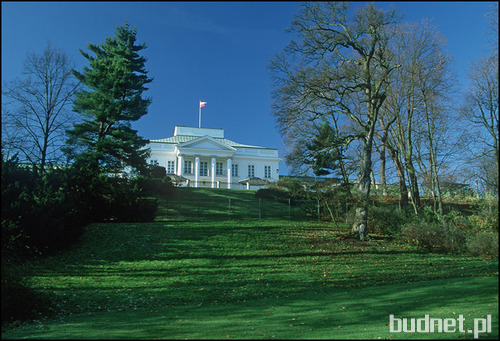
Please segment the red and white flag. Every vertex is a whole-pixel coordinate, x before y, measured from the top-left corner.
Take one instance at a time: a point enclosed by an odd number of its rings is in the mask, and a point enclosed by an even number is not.
[[[208,103],[206,102],[201,102],[200,100],[200,109],[206,105]]]

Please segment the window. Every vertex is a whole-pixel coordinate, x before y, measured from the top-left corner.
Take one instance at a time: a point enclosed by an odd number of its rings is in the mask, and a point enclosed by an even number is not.
[[[159,164],[158,161],[159,160],[154,159],[150,159],[149,162],[149,164],[153,166],[157,166]]]
[[[223,163],[221,162],[217,162],[216,165],[216,175],[223,175]]]
[[[255,166],[253,165],[248,165],[248,177],[255,177]]]
[[[238,177],[238,164],[232,164],[231,168],[231,172],[232,176],[237,177]]]
[[[200,176],[208,176],[208,162],[200,162]]]
[[[264,170],[265,178],[271,178],[271,166],[267,166],[263,167],[265,168]]]
[[[175,172],[175,161],[167,161],[167,174],[174,174]]]
[[[184,174],[190,174],[194,173],[192,171],[192,161],[184,161]]]

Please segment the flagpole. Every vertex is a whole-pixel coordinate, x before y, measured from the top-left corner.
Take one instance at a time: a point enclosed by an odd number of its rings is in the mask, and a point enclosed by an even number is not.
[[[201,101],[199,101],[199,128],[201,128]]]

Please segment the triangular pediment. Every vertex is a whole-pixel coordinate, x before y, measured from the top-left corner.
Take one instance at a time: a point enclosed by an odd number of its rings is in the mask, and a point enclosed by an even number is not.
[[[197,138],[189,141],[178,144],[177,147],[179,150],[184,149],[198,149],[202,150],[221,151],[229,151],[233,152],[237,149],[228,145],[209,136],[205,136],[203,137]]]

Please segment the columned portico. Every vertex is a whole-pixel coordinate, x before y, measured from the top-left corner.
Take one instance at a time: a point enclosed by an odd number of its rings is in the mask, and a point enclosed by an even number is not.
[[[227,160],[227,188],[230,189],[231,187],[232,178],[231,174],[232,164],[232,160],[233,159],[229,158]]]
[[[223,129],[200,128],[176,126],[173,137],[151,141],[150,145],[152,152],[150,159],[162,165],[166,165],[168,172],[174,172],[185,179],[180,186],[206,187],[218,188],[222,187],[230,189],[240,187],[231,184],[247,177],[258,177],[273,181],[278,181],[278,173],[274,172],[281,160],[276,149],[244,145],[225,139]],[[227,187],[223,184],[227,182]]]
[[[182,176],[183,170],[183,166],[184,160],[183,155],[178,155],[177,160],[178,160],[177,169],[177,175]]]
[[[215,188],[216,182],[215,184],[216,172],[216,159],[217,158],[213,157],[211,159],[211,187],[214,188]]]
[[[195,187],[197,187],[199,186],[199,182],[200,164],[200,159],[197,155],[195,158],[195,171],[194,169],[195,175]]]

